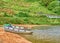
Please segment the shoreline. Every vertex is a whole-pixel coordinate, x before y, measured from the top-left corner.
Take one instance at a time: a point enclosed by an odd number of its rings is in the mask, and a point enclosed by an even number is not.
[[[32,28],[36,26],[55,26],[55,25],[11,24],[15,26],[22,26],[27,28]],[[4,25],[0,25],[0,27]],[[57,26],[57,25],[56,26]]]
[[[22,26],[27,28],[31,28],[37,26],[52,26],[50,25],[34,25],[30,24],[32,25],[28,24],[13,24],[11,25],[18,26]],[[4,25],[0,25],[0,27],[2,26]]]

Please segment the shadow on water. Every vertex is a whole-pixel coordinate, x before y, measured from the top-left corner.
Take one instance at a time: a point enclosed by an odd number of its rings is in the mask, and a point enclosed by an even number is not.
[[[60,43],[60,26],[41,26],[37,27],[35,29],[35,26],[33,30],[32,28],[33,34],[27,35],[29,34],[24,34],[22,35],[21,33],[22,36],[33,43]]]

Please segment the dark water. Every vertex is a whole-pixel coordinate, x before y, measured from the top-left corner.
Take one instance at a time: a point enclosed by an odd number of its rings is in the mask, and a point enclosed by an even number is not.
[[[23,35],[23,37],[27,39],[33,43],[60,43],[60,26],[37,26],[39,27],[34,27],[33,31],[32,29],[33,33],[34,34],[28,35]]]

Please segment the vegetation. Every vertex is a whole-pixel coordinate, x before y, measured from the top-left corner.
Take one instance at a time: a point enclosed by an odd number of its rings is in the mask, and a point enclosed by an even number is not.
[[[60,1],[56,0],[0,0],[0,24],[3,24],[9,22],[7,23],[20,24],[60,24],[59,21],[60,23],[60,19],[56,18],[52,19],[46,17],[46,14],[59,15],[60,13]],[[12,17],[12,18],[11,19],[11,17]],[[2,20],[1,21],[1,19],[2,19]]]
[[[15,24],[36,24],[41,25],[39,24],[43,24],[47,25],[45,24],[50,25],[58,25],[59,24],[60,26],[60,19],[51,19],[46,17],[42,18],[44,17],[14,17],[16,18],[12,17],[14,18],[8,17],[1,17],[0,20],[0,24],[10,23]]]
[[[60,14],[59,10],[60,12],[60,1],[54,1],[50,3],[48,7],[48,9],[53,11],[54,13],[59,14]]]

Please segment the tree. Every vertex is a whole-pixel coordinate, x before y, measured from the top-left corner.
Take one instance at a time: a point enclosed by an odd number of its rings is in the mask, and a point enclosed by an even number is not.
[[[57,14],[60,14],[60,1],[54,1],[50,3],[48,7],[48,9],[52,11]]]
[[[60,7],[55,7],[52,11],[55,13],[60,14]]]
[[[52,2],[48,5],[48,9],[51,10],[52,10],[56,7],[60,6],[60,1],[54,1]]]
[[[53,1],[55,0],[40,0],[40,4],[45,5],[43,6],[47,6]]]

